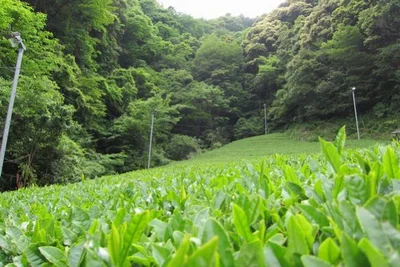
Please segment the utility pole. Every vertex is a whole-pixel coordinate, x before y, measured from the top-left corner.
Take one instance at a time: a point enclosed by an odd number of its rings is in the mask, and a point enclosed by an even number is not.
[[[154,112],[153,110],[151,119],[150,134],[149,147],[148,164],[147,168],[149,169],[151,164],[151,160],[152,146],[153,133],[154,121]]]
[[[358,120],[357,111],[355,96],[355,93],[356,87],[352,87],[352,94],[353,98],[354,110],[355,114],[356,126],[357,130],[358,140],[360,140],[360,133]]]
[[[266,104],[264,104],[264,121],[265,135],[268,134],[268,128],[267,119],[267,115]]]
[[[4,162],[5,154],[8,138],[11,121],[13,110],[14,103],[16,95],[16,91],[20,72],[22,60],[23,58],[23,54],[26,49],[24,45],[20,35],[18,32],[14,32],[9,40],[13,48],[14,47],[19,47],[19,49],[14,77],[10,96],[9,105],[6,118],[3,134],[2,143],[0,150],[0,178],[1,176]]]

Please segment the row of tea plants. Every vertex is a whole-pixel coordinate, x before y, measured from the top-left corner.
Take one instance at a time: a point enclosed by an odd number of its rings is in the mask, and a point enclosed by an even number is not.
[[[345,151],[345,132],[343,127],[333,143],[320,139],[322,153],[313,155],[290,156],[280,155],[271,156],[257,162],[216,163],[166,167],[93,180],[85,180],[75,184],[23,189],[16,192],[3,193],[0,197],[0,262],[8,266],[227,266],[292,266],[323,267],[327,266],[374,267],[400,266],[400,190],[399,143],[394,143],[386,147],[377,146],[370,149]]]

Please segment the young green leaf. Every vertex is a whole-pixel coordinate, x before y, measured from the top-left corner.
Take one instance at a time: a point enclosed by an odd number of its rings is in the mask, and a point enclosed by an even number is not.
[[[171,257],[171,253],[170,249],[166,248],[166,247],[154,244],[152,246],[152,254],[156,262],[159,266],[163,266],[165,262],[169,262],[168,261]]]
[[[361,250],[367,257],[371,266],[372,267],[388,267],[390,266],[388,261],[385,257],[377,248],[373,246],[369,240],[365,238],[364,238],[359,242],[358,246]]]
[[[392,245],[395,249],[400,248],[400,231],[394,227],[388,222],[384,222],[383,221],[382,226],[386,235],[389,239]],[[397,251],[399,254],[400,252],[399,250],[398,250]],[[391,256],[393,256],[392,254]]]
[[[183,232],[179,231],[174,231],[172,236],[173,238],[173,242],[176,247],[179,247],[183,240],[185,236],[185,234]]]
[[[341,164],[340,154],[338,152],[335,146],[331,143],[326,141],[321,138],[319,138],[319,141],[321,145],[322,152],[325,157],[337,173],[339,171]]]
[[[120,257],[124,259],[128,256],[128,252],[133,242],[138,241],[147,227],[150,220],[150,218],[149,211],[145,211],[138,214],[135,214],[127,226],[126,230],[123,236],[123,249],[122,249]]]
[[[294,216],[300,227],[301,227],[307,242],[309,248],[311,249],[313,245],[315,237],[316,232],[314,228],[311,224],[303,215],[299,214],[298,214]]]
[[[329,221],[326,216],[315,208],[309,205],[299,204],[297,206],[301,211],[304,216],[310,221],[313,223],[317,224],[318,226],[322,228],[322,227],[329,226]]]
[[[376,161],[372,164],[371,171],[371,172],[374,171],[376,175],[377,182],[381,179],[384,173],[384,169],[382,164],[378,161]]]
[[[110,254],[111,260],[115,266],[120,266],[121,261],[121,257],[120,252],[122,248],[122,239],[119,232],[117,228],[113,223],[111,226],[111,231],[108,242],[108,249]]]
[[[34,243],[50,243],[52,242],[47,242],[49,237],[53,235],[54,235],[54,221],[49,219],[44,219],[46,220],[38,220],[35,225],[34,232],[32,236],[31,242]]]
[[[39,250],[44,257],[50,262],[56,266],[59,267],[67,267],[67,261],[66,257],[62,251],[55,247],[46,246],[42,247],[39,247]]]
[[[336,220],[336,223],[339,223],[341,220],[343,225],[341,228],[342,230],[346,231],[346,233],[353,237],[357,238],[361,238],[363,237],[363,233],[361,227],[357,218],[356,211],[355,207],[349,201],[345,200],[344,200],[339,203],[340,219]]]
[[[286,241],[286,239],[283,234],[278,233],[278,234],[273,235],[272,237],[268,239],[268,241],[279,245],[283,245]]]
[[[391,146],[388,146],[383,156],[383,167],[384,171],[388,177],[389,178],[394,179],[392,178],[400,179],[400,174],[399,161],[395,152]]]
[[[249,243],[250,242],[255,238],[252,234],[250,230],[250,226],[245,212],[240,207],[235,204],[233,204],[233,217],[234,223],[236,230],[241,237],[244,238],[245,241]]]
[[[306,234],[298,222],[296,218],[296,216],[291,216],[289,220],[287,229],[288,243],[288,249],[293,253],[305,254],[309,254],[309,246],[306,238]]]
[[[213,218],[209,218],[206,223],[204,229],[202,240],[203,244],[204,243],[208,242],[216,236],[218,237],[218,252],[221,262],[221,266],[226,267],[234,266],[233,250],[232,245],[228,237],[228,235],[221,224]]]
[[[341,243],[341,255],[343,260],[347,267],[361,267],[368,266],[368,260],[357,245],[357,243],[346,234],[342,232]]]
[[[26,256],[28,263],[32,266],[40,266],[44,265],[47,261],[47,260],[39,250],[37,246],[33,245],[31,245],[24,251],[24,255]]]
[[[197,231],[199,239],[203,235],[204,227],[206,222],[209,217],[209,208],[207,208],[200,210],[195,216],[193,222],[194,226],[197,227]]]
[[[170,267],[181,266],[185,266],[187,262],[187,254],[189,250],[190,246],[190,235],[185,235],[185,236],[179,247],[175,253],[173,257],[169,262],[167,266]]]
[[[236,262],[236,266],[251,266],[249,267],[265,266],[265,260],[263,248],[261,243],[259,239],[249,243],[244,244],[241,248],[239,252],[238,257]]]
[[[124,219],[126,215],[126,209],[122,208],[120,208],[116,213],[114,220],[114,224],[117,228],[122,224]]]
[[[366,203],[364,207],[368,210],[380,221],[387,221],[391,223],[393,227],[397,227],[398,223],[398,216],[396,206],[392,199],[388,200],[382,197],[376,196],[375,197],[371,199]]]
[[[338,262],[340,258],[340,250],[339,248],[332,238],[328,237],[330,238],[325,239],[321,244],[318,251],[318,257],[332,264],[336,265]]]
[[[347,176],[345,179],[345,187],[347,191],[350,201],[355,205],[363,205],[366,201],[368,199],[369,193],[365,184],[364,179],[357,175],[352,175],[354,176]]]
[[[275,267],[284,266],[288,266],[289,264],[285,258],[285,257],[288,253],[288,249],[285,247],[277,244],[273,242],[267,242],[267,244],[265,248],[264,247],[264,252],[265,262],[267,266]]]
[[[339,195],[345,188],[345,177],[342,175],[336,175],[334,178],[334,184],[332,192],[332,197],[335,199],[337,199]]]
[[[390,241],[384,232],[381,224],[373,214],[366,209],[361,207],[357,207],[357,217],[363,230],[365,234],[372,246],[373,246],[379,251],[389,256],[390,251],[394,250],[391,245]]]
[[[216,209],[220,209],[222,204],[224,203],[226,197],[226,193],[222,190],[220,190],[215,194],[214,203],[214,208]]]
[[[82,245],[70,247],[71,248],[68,255],[68,265],[71,267],[77,267],[81,266],[82,263],[85,256],[86,252],[84,245],[85,244],[80,244]]]
[[[288,182],[289,182],[293,183],[297,185],[301,185],[301,183],[298,177],[295,172],[295,171],[290,165],[286,165],[284,169],[285,176],[285,180]]]
[[[359,165],[365,174],[369,174],[370,170],[371,172],[371,167],[369,163],[366,158],[362,155],[359,153],[357,152],[353,154],[355,156],[357,160]]]
[[[187,266],[200,267],[205,267],[212,266],[212,264],[215,260],[216,253],[218,245],[218,237],[213,237],[210,241],[199,248],[189,257],[188,264]]]
[[[73,208],[72,206],[72,223],[78,227],[78,229],[82,231],[86,231],[90,228],[91,224],[90,217],[84,210],[78,207],[74,206]]]
[[[256,223],[258,219],[260,214],[263,210],[262,205],[262,198],[259,196],[255,196],[250,198],[249,196],[242,194],[236,202],[235,204],[236,204],[246,213],[246,217],[248,221],[249,225]]]
[[[158,219],[153,219],[149,224],[152,228],[153,226],[154,231],[156,234],[158,241],[163,242],[165,242],[171,237],[168,231],[167,232],[168,225],[167,223]]]
[[[368,199],[374,197],[377,193],[378,182],[378,178],[377,174],[375,170],[371,170],[365,178],[365,183],[367,188],[368,194]]]
[[[307,198],[304,191],[303,187],[302,187],[297,184],[291,182],[287,182],[286,184],[288,188],[291,193],[291,196],[294,198],[301,200],[307,199]]]
[[[343,126],[338,132],[336,136],[335,141],[334,143],[337,149],[339,155],[341,155],[343,151],[345,146],[346,136],[346,126]]]
[[[301,257],[301,260],[304,265],[304,267],[332,267],[335,266],[330,264],[330,263],[318,258],[314,256],[306,255],[305,255]]]

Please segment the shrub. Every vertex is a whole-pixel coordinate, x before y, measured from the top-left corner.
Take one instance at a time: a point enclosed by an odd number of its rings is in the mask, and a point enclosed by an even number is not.
[[[167,154],[167,157],[173,160],[178,160],[189,159],[191,155],[195,154],[195,153],[199,152],[200,148],[198,141],[198,140],[192,137],[184,135],[174,135],[171,139],[165,150]]]
[[[263,133],[264,129],[264,122],[263,118],[258,116],[255,116],[248,119],[244,118],[240,118],[236,124],[234,130],[234,135],[235,139],[241,139],[245,138],[259,135]]]
[[[164,150],[158,147],[154,147],[153,149],[151,161],[151,167],[162,166],[167,165],[171,162],[170,161],[166,156],[166,154]]]
[[[56,149],[59,155],[59,159],[53,162],[50,166],[54,175],[45,179],[47,177],[42,177],[42,181],[39,185],[58,183],[79,182],[82,176],[89,178],[93,178],[105,175],[113,174],[117,173],[117,169],[124,165],[127,156],[123,153],[115,154],[100,154],[88,149],[83,148],[76,142],[71,139],[67,136],[63,135]]]

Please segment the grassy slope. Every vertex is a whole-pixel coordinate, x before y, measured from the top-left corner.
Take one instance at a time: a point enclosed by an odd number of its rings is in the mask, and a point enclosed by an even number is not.
[[[218,260],[220,266],[261,266],[259,262],[266,262],[263,251],[268,251],[268,266],[275,266],[278,259],[282,261],[281,266],[294,266],[303,253],[302,260],[315,260],[314,266],[335,266],[315,257],[319,254],[307,248],[308,242],[328,245],[328,240],[341,253],[353,253],[340,242],[345,233],[355,245],[359,240],[353,235],[353,229],[346,226],[347,221],[361,221],[354,232],[368,241],[371,247],[384,261],[381,266],[389,266],[385,257],[397,260],[395,252],[399,251],[400,237],[396,208],[398,190],[389,184],[387,177],[393,169],[384,167],[392,158],[382,154],[390,150],[377,150],[356,155],[350,151],[343,156],[343,171],[349,172],[354,179],[344,180],[343,176],[334,176],[333,169],[320,154],[311,158],[304,155],[320,151],[319,144],[294,141],[281,134],[272,134],[238,141],[221,148],[201,155],[191,160],[165,167],[139,171],[63,186],[52,186],[41,188],[28,188],[0,195],[0,264],[22,260],[22,253],[32,267],[53,262],[66,267],[67,258],[75,260],[85,258],[84,266],[95,266],[108,265],[119,265],[118,260],[130,256],[133,265],[147,262],[160,265],[169,261],[170,266],[182,266],[181,262],[190,257],[196,267],[201,262]],[[366,177],[363,162],[357,168],[357,161],[365,157],[372,167],[382,171],[371,172],[379,185],[372,191],[358,189],[366,187],[361,177]],[[359,206],[370,201],[377,194],[383,196],[374,204],[385,207],[385,211],[376,215]],[[332,201],[334,194],[338,194],[337,199],[346,197],[346,221],[339,216],[331,217],[331,210],[340,215],[338,200]],[[125,236],[133,236],[136,248],[122,254]],[[339,194],[334,185],[335,179],[346,182],[350,194]],[[368,147],[376,141],[347,141],[348,147]],[[251,226],[266,225],[264,236],[249,230]],[[289,247],[287,257],[280,257],[271,247],[272,243],[282,251]],[[261,157],[276,153],[296,155],[295,157],[280,155],[261,162]],[[250,236],[262,247],[247,245],[244,240]],[[254,164],[236,163],[237,160],[259,161]],[[188,234],[202,244],[190,243]],[[355,210],[364,214],[360,220],[356,218]],[[344,265],[343,259],[335,258],[337,265]],[[192,254],[184,249],[186,245],[196,252]],[[386,237],[393,234],[393,246]],[[300,201],[307,212],[299,210]],[[291,240],[296,240],[300,245],[292,245]],[[386,221],[393,218],[393,227]],[[331,221],[335,223],[335,229],[329,226]],[[267,237],[276,241],[266,243]],[[126,231],[128,226],[136,231]],[[247,220],[242,218],[252,218],[251,223]],[[313,234],[308,229],[318,231]],[[214,242],[221,242],[217,247]],[[214,252],[209,249],[214,245]]]
[[[308,154],[320,152],[320,145],[318,142],[296,141],[284,134],[276,133],[272,134],[260,136],[239,140],[222,147],[199,155],[190,160],[173,164],[191,164],[195,163],[218,162],[249,160],[253,160],[259,158],[270,155],[279,154],[285,154],[289,155],[294,154]],[[377,143],[377,141],[364,139],[366,140],[347,140],[346,143],[347,147],[352,148],[364,148],[369,147]]]
[[[347,135],[350,139],[357,139],[357,132],[354,117],[352,116],[346,118],[338,118],[320,121],[314,121],[306,123],[292,123],[286,133],[294,139],[299,140],[316,141],[319,135],[325,139],[334,138],[338,129],[345,124]],[[359,116],[361,136],[366,139],[389,140],[392,138],[392,131],[400,127],[400,120],[399,116],[385,116],[385,118],[378,118],[372,113],[367,114],[362,114]]]

